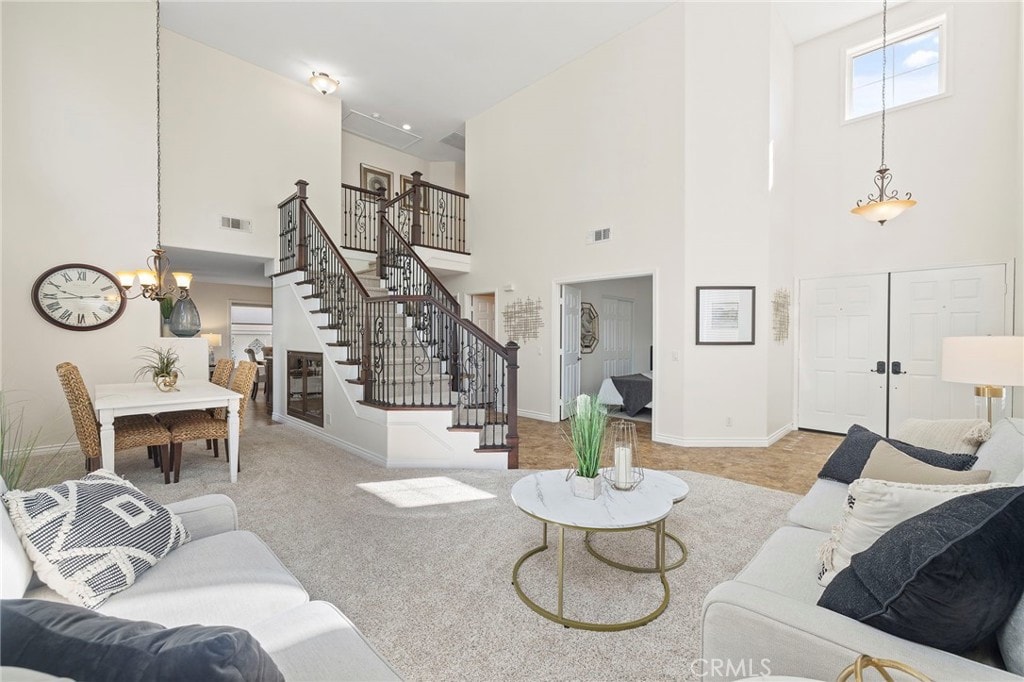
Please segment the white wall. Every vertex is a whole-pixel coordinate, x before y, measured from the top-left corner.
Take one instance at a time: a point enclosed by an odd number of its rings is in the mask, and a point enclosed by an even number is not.
[[[608,296],[633,301],[633,334],[632,343],[633,373],[650,370],[650,348],[653,343],[653,285],[651,277],[640,277],[590,282],[575,284],[582,292],[582,301],[592,303],[599,314],[603,315],[603,297]],[[604,378],[604,361],[612,355],[606,351],[602,339],[593,353],[581,355],[581,392],[592,394],[597,394]]]
[[[343,132],[342,182],[360,187],[360,165],[365,164],[391,172],[393,176],[393,192],[401,192],[401,175],[411,176],[412,171],[422,172],[424,180],[452,189],[463,190],[465,183],[463,165],[452,162],[430,162],[415,156],[377,143],[349,132]]]
[[[138,348],[159,335],[158,319],[149,301],[131,301],[117,323],[98,331],[71,332],[46,323],[35,311],[29,297],[34,280],[47,268],[63,263],[82,262],[110,270],[142,266],[155,238],[155,89],[143,85],[154,81],[153,6],[147,3],[3,3],[3,196],[2,307],[3,387],[9,398],[25,401],[27,426],[42,428],[40,445],[60,443],[74,434],[67,405],[53,369],[62,360],[78,364],[88,384],[133,380]]]
[[[670,361],[672,351],[681,349],[684,331],[682,270],[683,148],[682,112],[684,95],[682,41],[685,8],[677,4],[467,122],[466,177],[473,273],[450,279],[451,289],[465,292],[496,291],[497,337],[506,341],[502,314],[508,302],[529,297],[542,301],[544,322],[539,339],[526,341],[520,353],[520,411],[530,416],[557,420],[558,285],[563,283],[654,273],[654,308],[659,324],[655,364],[664,380],[656,384],[655,428],[681,437],[682,364]],[[614,233],[611,242],[585,246],[585,231],[610,226]],[[504,292],[505,283],[515,283],[515,292]]]
[[[3,282],[3,245],[4,241],[3,226],[3,176],[2,169],[0,169],[0,282]],[[3,86],[3,51],[2,47],[3,33],[3,19],[5,3],[0,2],[0,94],[2,96]],[[3,310],[3,298],[0,294],[0,390],[3,389]],[[0,95],[0,131],[3,129],[3,99]],[[3,136],[0,132],[0,160],[3,158]]]
[[[798,277],[914,269],[954,265],[1005,262],[1021,254],[1021,151],[1018,143],[1022,122],[1019,100],[1021,57],[1021,3],[983,2],[959,3],[911,2],[889,10],[889,30],[894,31],[945,12],[949,17],[950,96],[887,113],[886,160],[894,175],[894,188],[912,192],[919,205],[882,227],[849,213],[850,206],[873,189],[873,176],[879,161],[879,115],[843,124],[844,50],[879,36],[879,15],[798,46],[795,55],[796,93],[796,186],[799,190],[795,228],[795,269]]]
[[[216,284],[198,281],[192,290],[192,298],[200,312],[202,327],[201,333],[216,333],[221,335],[223,345],[213,349],[215,360],[230,357],[230,328],[229,320],[231,303],[250,303],[271,305],[273,296],[271,287],[262,287]]]
[[[325,226],[340,225],[341,179],[341,101],[335,97],[325,97],[302,82],[290,80],[169,31],[162,31],[162,65],[164,242],[168,245],[256,256],[277,258],[279,225],[277,204],[295,190],[294,181],[301,178],[310,182],[309,195],[315,199],[314,210]],[[221,215],[252,219],[253,234],[220,229]],[[153,81],[152,74],[141,83]]]

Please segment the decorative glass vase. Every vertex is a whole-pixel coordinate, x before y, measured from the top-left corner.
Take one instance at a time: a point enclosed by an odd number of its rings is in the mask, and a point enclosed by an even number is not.
[[[193,337],[198,334],[201,328],[201,322],[199,312],[191,298],[187,296],[178,300],[174,305],[170,319],[170,329],[171,333],[178,337]]]
[[[619,420],[612,424],[612,456],[613,466],[603,469],[602,473],[612,487],[617,490],[634,490],[644,478],[644,472],[640,461],[638,443],[635,424],[631,421]]]

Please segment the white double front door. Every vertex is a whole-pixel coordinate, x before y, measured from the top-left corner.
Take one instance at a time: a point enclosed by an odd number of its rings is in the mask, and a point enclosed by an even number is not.
[[[935,418],[975,417],[973,389],[968,385],[940,381],[941,339],[947,336],[998,335],[1008,333],[1006,306],[1008,287],[1006,265],[992,265],[801,280],[800,284],[798,394],[798,427],[844,434],[854,422],[885,435],[908,417]]]

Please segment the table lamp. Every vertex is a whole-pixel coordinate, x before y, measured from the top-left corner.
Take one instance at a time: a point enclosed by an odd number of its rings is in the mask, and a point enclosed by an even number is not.
[[[1004,386],[1024,386],[1024,336],[974,336],[970,337],[945,337],[942,342],[941,365],[941,380],[950,382],[975,384],[975,396],[985,398],[988,422],[992,423],[992,400],[1004,398]]]
[[[209,353],[209,364],[214,365],[214,348],[222,346],[221,334],[215,333],[205,333],[200,336],[208,341]]]

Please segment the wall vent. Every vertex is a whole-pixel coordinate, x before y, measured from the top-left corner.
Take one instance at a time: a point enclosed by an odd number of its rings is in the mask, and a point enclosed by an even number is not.
[[[441,139],[440,142],[453,147],[461,151],[465,151],[465,135],[457,131],[456,131]]]
[[[585,242],[588,244],[593,244],[608,241],[611,239],[611,228],[600,228],[602,229],[591,230],[587,232]]]
[[[221,216],[221,228],[235,231],[252,233],[252,227],[251,220],[242,218],[237,218],[225,216]]]

